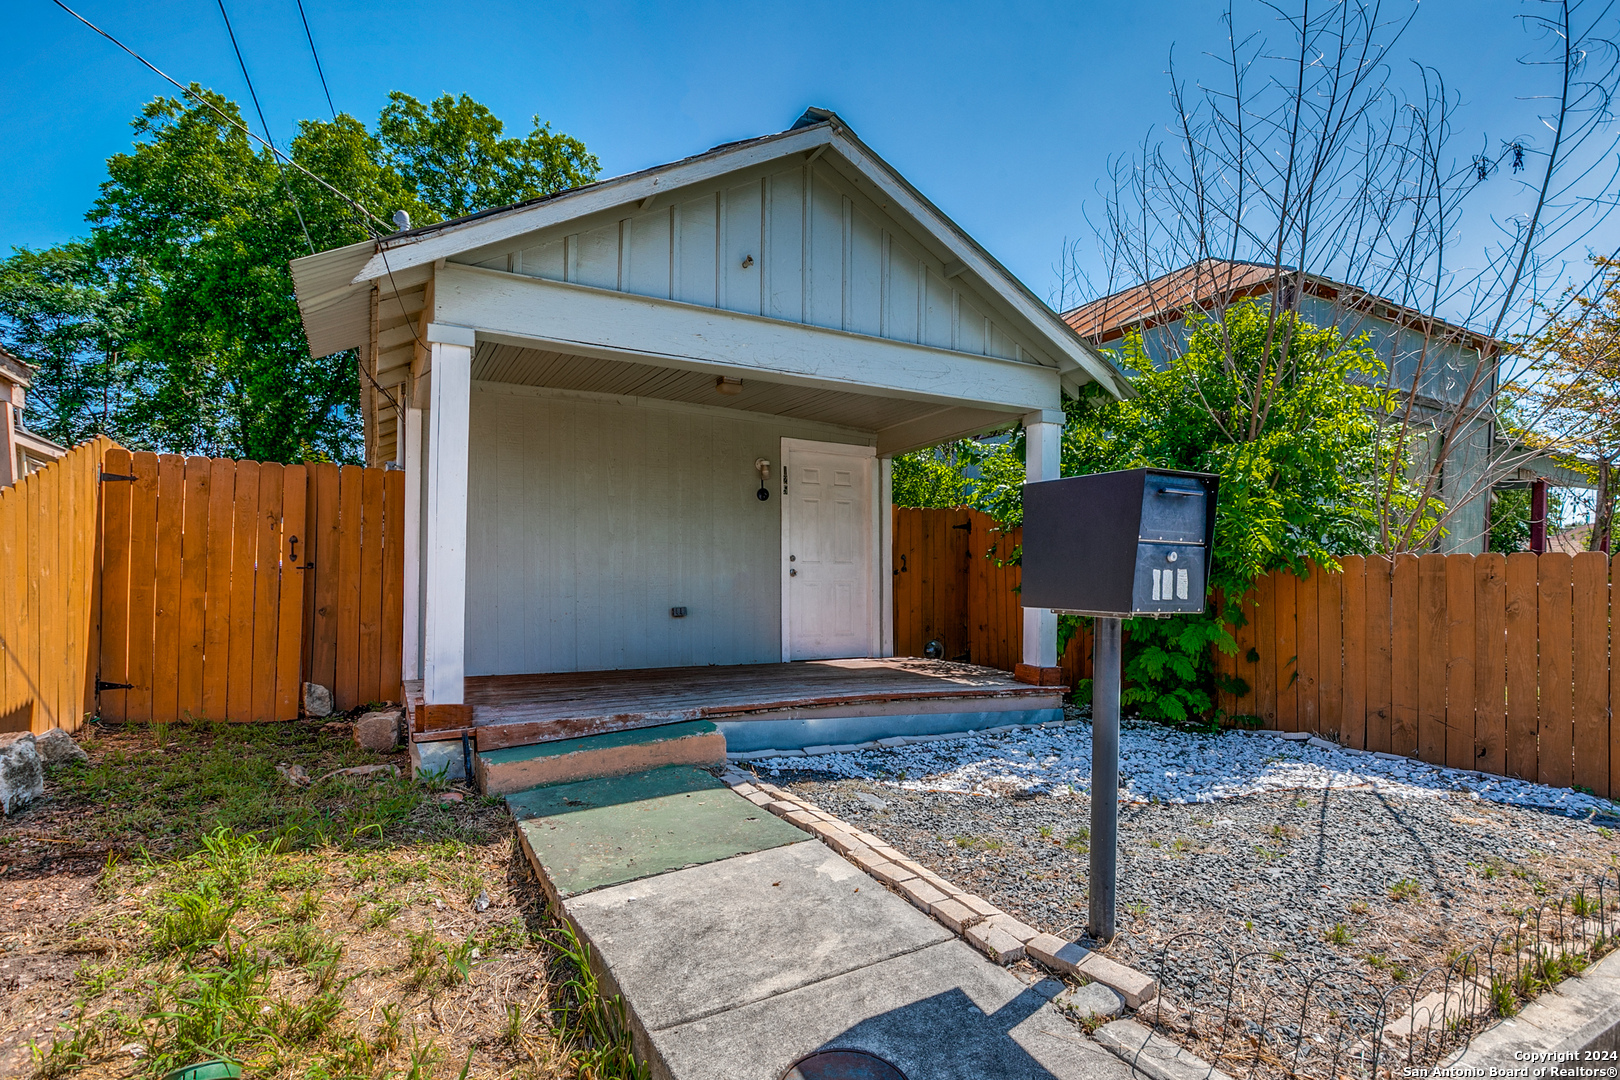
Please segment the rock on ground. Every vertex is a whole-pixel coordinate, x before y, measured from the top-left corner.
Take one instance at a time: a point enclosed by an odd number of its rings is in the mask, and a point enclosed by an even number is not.
[[[376,751],[390,751],[396,747],[403,711],[398,709],[387,709],[365,713],[353,722],[352,729],[353,739],[359,748]]]
[[[333,711],[333,698],[331,690],[319,684],[305,682],[302,686],[302,708],[305,718],[321,718],[331,715]]]
[[[36,737],[36,751],[45,765],[52,766],[89,761],[89,754],[78,745],[69,733],[60,728],[53,728]]]
[[[43,764],[37,751],[35,735],[26,732],[0,735],[0,811],[9,816],[43,795],[44,779]]]

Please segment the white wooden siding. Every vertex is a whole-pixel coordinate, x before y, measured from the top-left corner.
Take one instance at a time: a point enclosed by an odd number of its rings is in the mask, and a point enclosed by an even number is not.
[[[469,480],[466,663],[468,675],[763,662],[780,660],[780,439],[787,437],[848,441],[819,425],[767,417],[738,417],[660,402],[638,403],[476,383],[473,392]],[[760,503],[753,461],[761,456],[772,461],[772,498]],[[675,605],[689,609],[685,619],[669,616]]]
[[[768,170],[740,184],[735,176],[660,197],[629,214],[605,214],[560,226],[513,241],[498,251],[483,249],[462,260],[487,268],[671,300],[1004,359],[1029,360],[1032,345],[990,312],[995,307],[923,252],[924,246],[823,162]]]

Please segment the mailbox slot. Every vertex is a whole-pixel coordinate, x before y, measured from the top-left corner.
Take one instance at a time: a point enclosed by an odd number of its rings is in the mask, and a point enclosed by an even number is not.
[[[1207,496],[1201,485],[1194,480],[1175,475],[1148,472],[1145,478],[1140,531],[1141,540],[1202,543],[1204,539]]]

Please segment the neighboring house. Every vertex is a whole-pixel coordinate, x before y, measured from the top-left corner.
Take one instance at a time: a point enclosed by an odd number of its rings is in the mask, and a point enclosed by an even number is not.
[[[22,421],[22,415],[26,405],[26,391],[31,385],[34,367],[0,348],[0,486],[12,484],[26,475],[63,456],[68,449],[27,430]]]
[[[1318,326],[1337,325],[1348,337],[1364,336],[1390,372],[1390,385],[1411,401],[1414,424],[1423,432],[1430,454],[1439,455],[1444,432],[1463,405],[1463,397],[1483,355],[1488,368],[1477,382],[1472,403],[1475,409],[1496,394],[1498,351],[1486,335],[1428,318],[1423,313],[1324,277],[1284,271],[1285,289],[1300,281],[1300,297],[1288,297],[1304,320]],[[1083,338],[1098,346],[1116,345],[1129,332],[1140,331],[1148,358],[1161,364],[1177,353],[1188,337],[1188,318],[1248,298],[1264,298],[1274,293],[1277,275],[1271,265],[1221,260],[1206,260],[1070,310],[1063,317]],[[1477,553],[1486,550],[1488,494],[1482,484],[1496,441],[1494,414],[1488,409],[1465,421],[1455,437],[1461,444],[1444,456],[1439,495],[1449,506],[1461,506],[1447,522],[1448,534],[1437,547],[1440,551]]]
[[[1097,379],[1113,394],[1129,393],[1126,379],[830,112],[811,109],[789,130],[544,198],[299,259],[291,265],[312,354],[360,350],[367,460],[406,470],[405,666],[430,717],[463,717],[496,676],[891,656],[893,648],[889,479],[892,455],[1023,421],[1031,434],[1030,477],[1056,478],[1062,394]],[[1026,612],[1025,660],[1036,669],[1056,670],[1056,616]]]

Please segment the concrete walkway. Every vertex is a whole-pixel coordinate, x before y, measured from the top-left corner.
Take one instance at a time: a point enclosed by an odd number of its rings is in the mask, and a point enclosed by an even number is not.
[[[1030,985],[987,959],[834,852],[738,796],[703,770],[677,766],[625,777],[545,788],[509,797],[526,851],[553,899],[592,947],[594,962],[610,990],[623,994],[632,1012],[638,1050],[657,1077],[672,1080],[778,1080],[795,1061],[817,1050],[840,1049],[873,1053],[898,1067],[909,1080],[1125,1079],[1132,1070],[1062,1015],[1049,1000],[1063,988],[1055,979]]]

